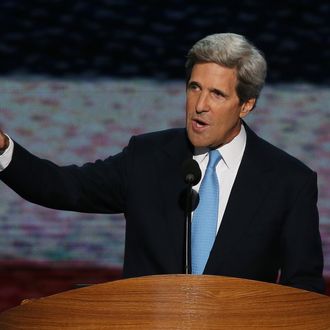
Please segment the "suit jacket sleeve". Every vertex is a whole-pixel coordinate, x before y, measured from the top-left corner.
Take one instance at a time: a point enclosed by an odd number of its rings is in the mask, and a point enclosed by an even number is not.
[[[124,211],[125,207],[125,193],[127,178],[127,165],[128,152],[126,147],[121,153],[103,160],[98,160],[93,163],[87,163],[80,167],[75,165],[65,166],[58,166],[52,162],[37,157],[33,155],[16,143],[15,143],[12,161],[6,169],[0,173],[0,179],[25,199],[31,202],[50,208],[82,212],[97,213],[120,213]]]
[[[291,208],[288,212],[282,233],[281,242],[281,249],[282,265],[281,270],[280,283],[291,286],[318,292],[324,292],[324,281],[322,276],[323,264],[323,260],[322,247],[319,230],[319,221],[317,207],[317,184],[316,173],[311,172],[311,175],[307,177],[305,181],[300,183],[300,188],[294,197]]]

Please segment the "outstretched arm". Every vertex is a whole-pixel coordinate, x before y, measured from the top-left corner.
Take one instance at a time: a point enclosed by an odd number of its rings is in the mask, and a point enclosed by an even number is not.
[[[88,163],[80,167],[75,165],[65,166],[59,166],[48,160],[42,159],[30,153],[17,143],[12,141],[5,135],[1,131],[0,136],[0,149],[6,151],[3,155],[0,155],[0,179],[23,198],[31,202],[44,206],[56,209],[93,213],[120,213],[124,212],[124,200],[126,184],[126,179],[127,150],[103,160],[98,160],[93,163]],[[12,154],[8,155],[8,147],[9,143],[14,146]],[[3,158],[8,158],[4,161],[3,162]]]

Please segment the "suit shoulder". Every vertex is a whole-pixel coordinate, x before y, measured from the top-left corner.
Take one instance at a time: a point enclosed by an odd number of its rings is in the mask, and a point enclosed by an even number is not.
[[[125,153],[130,157],[130,161],[135,163],[138,162],[148,162],[157,159],[162,159],[161,162],[170,159],[176,159],[181,165],[184,157],[188,158],[191,153],[190,145],[185,128],[176,128],[174,129],[170,129],[133,136],[130,141],[127,148],[125,148]]]
[[[150,132],[139,135],[136,136],[137,139],[146,140],[146,139],[149,140],[167,139],[171,137],[176,137],[185,135],[185,129],[183,128],[170,128],[172,129],[168,129],[152,132]]]
[[[259,159],[263,158],[263,161],[271,166],[275,166],[279,169],[282,169],[289,172],[299,172],[307,174],[313,172],[313,170],[300,160],[287,152],[288,151],[283,150],[260,137],[251,131],[248,136],[248,140],[250,143],[250,148],[252,153],[257,153]]]
[[[172,128],[174,129],[169,129],[153,132],[145,133],[140,135],[134,136],[131,138],[130,143],[134,142],[136,144],[140,146],[141,145],[145,146],[150,148],[155,147],[157,148],[163,146],[173,140],[179,139],[181,140],[185,138],[186,136],[186,132],[184,128]]]

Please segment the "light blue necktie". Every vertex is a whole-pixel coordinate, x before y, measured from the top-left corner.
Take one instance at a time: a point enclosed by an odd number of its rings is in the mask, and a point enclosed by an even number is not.
[[[198,206],[193,215],[191,239],[191,250],[192,272],[194,274],[202,274],[204,270],[207,261],[216,236],[218,215],[219,195],[219,185],[216,172],[216,166],[221,159],[221,155],[218,150],[213,150],[209,152],[209,160],[207,168],[199,190],[199,196],[200,200]]]

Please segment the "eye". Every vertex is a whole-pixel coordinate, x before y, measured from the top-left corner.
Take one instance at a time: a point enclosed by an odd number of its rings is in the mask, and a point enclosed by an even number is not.
[[[190,82],[188,86],[188,90],[193,90],[191,91],[198,90],[200,89],[200,86],[195,82]]]
[[[226,96],[225,95],[222,91],[215,89],[213,89],[212,92],[214,96],[218,98],[222,98]]]

